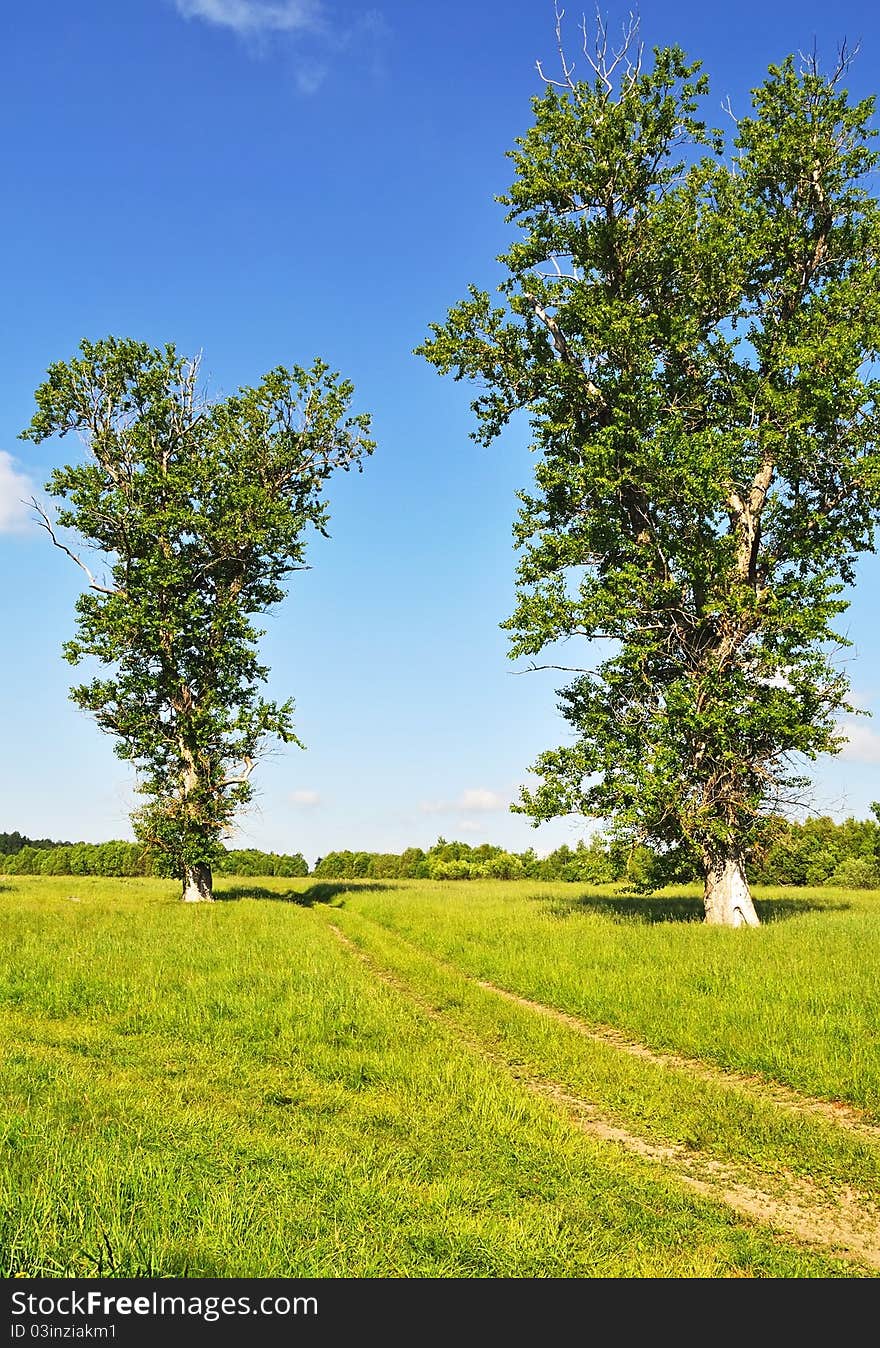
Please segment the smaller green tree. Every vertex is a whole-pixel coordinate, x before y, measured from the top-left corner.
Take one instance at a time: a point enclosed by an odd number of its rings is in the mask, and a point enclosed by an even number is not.
[[[8,859],[6,869],[6,874],[35,874],[39,872],[42,850],[32,846],[26,845]]]
[[[524,873],[523,863],[519,857],[506,851],[500,851],[485,863],[485,868],[487,876],[495,879],[510,880],[522,878]]]
[[[301,853],[280,856],[274,869],[273,874],[280,877],[306,877],[309,872],[308,865]]]
[[[67,847],[59,847],[43,852],[39,869],[41,874],[54,876],[70,874],[71,849]]]
[[[409,847],[401,854],[400,861],[399,873],[402,878],[425,878],[427,874],[427,866],[425,852],[419,847]]]
[[[324,532],[328,517],[323,489],[334,470],[356,468],[372,450],[368,416],[348,414],[353,388],[319,360],[311,368],[273,369],[257,384],[213,403],[199,391],[199,361],[184,359],[171,344],[161,348],[114,337],[82,344],[77,358],[52,365],[36,393],[37,410],[22,438],[37,441],[75,431],[85,440],[88,458],[55,471],[45,489],[63,503],[56,522],[34,501],[49,538],[83,570],[89,585],[76,603],[77,635],[63,650],[72,665],[90,657],[112,671],[73,688],[71,698],[116,739],[116,754],[134,764],[145,803],[132,818],[138,839],[149,846],[157,869],[181,878],[187,901],[212,898],[212,865],[237,810],[251,798],[251,771],[272,738],[295,743],[291,702],[267,702],[258,691],[269,670],[258,661],[255,617],[283,599],[285,577],[303,568],[307,527]],[[106,561],[108,575],[100,580],[55,530],[73,530]]]

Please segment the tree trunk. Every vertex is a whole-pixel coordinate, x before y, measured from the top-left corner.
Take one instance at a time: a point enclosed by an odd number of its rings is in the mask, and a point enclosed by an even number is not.
[[[742,858],[738,855],[722,858],[716,858],[705,863],[704,902],[706,924],[736,927],[761,925],[754,907]]]
[[[197,863],[185,870],[182,897],[184,902],[196,902],[213,901],[213,880],[211,868],[207,863]]]

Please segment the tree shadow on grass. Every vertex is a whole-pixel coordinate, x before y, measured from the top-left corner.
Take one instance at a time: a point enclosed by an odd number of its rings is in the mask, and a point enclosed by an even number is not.
[[[591,911],[610,918],[614,921],[644,924],[675,923],[703,923],[704,907],[702,898],[684,895],[627,896],[613,897],[586,893],[568,898],[555,898],[547,904],[547,910],[554,916],[562,918],[578,912]],[[762,923],[767,924],[798,917],[812,911],[842,911],[852,908],[851,902],[785,896],[771,899],[754,899],[755,908]]]
[[[384,891],[395,887],[386,883],[334,881],[316,883],[303,890],[275,890],[259,885],[243,885],[215,892],[215,900],[220,901],[234,901],[244,899],[268,900],[289,903],[308,908],[318,903],[342,905],[338,901],[341,895],[349,893]]]

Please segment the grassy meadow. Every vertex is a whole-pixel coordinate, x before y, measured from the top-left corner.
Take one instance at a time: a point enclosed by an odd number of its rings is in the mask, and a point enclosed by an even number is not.
[[[735,932],[702,927],[696,894],[684,890],[640,900],[569,884],[221,880],[215,905],[183,906],[169,881],[0,876],[0,1015],[2,1022],[0,1249],[6,1276],[423,1277],[851,1277],[878,1273],[880,1251],[845,1234],[880,1211],[880,1054],[877,1046],[880,897],[835,890],[766,895],[761,930]],[[828,1208],[823,1239],[791,1215]]]

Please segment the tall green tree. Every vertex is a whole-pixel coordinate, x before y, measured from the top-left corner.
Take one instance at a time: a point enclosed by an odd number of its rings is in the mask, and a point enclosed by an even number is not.
[[[283,599],[285,578],[303,567],[308,526],[324,532],[328,517],[324,486],[334,470],[358,467],[371,449],[368,416],[348,413],[353,389],[319,360],[310,368],[272,369],[259,384],[212,403],[200,392],[198,360],[184,359],[171,344],[157,350],[136,341],[114,338],[82,343],[75,359],[54,364],[35,394],[37,410],[23,437],[37,442],[76,430],[85,442],[87,457],[53,472],[46,490],[62,502],[55,521],[35,502],[48,535],[83,571],[89,584],[76,602],[77,634],[63,649],[72,665],[90,657],[111,671],[73,688],[71,698],[115,738],[118,755],[134,764],[145,803],[133,816],[135,830],[165,872],[181,877],[187,901],[212,898],[212,864],[237,810],[250,799],[253,767],[271,740],[295,741],[291,700],[277,705],[259,694],[268,669],[259,662],[254,617]],[[70,529],[105,560],[108,575],[99,578],[63,539]]]
[[[847,707],[847,682],[834,660],[835,623],[859,553],[871,547],[880,497],[876,357],[880,340],[880,214],[869,189],[873,101],[852,102],[843,86],[848,54],[826,75],[815,60],[785,59],[752,94],[751,110],[724,133],[708,130],[698,113],[708,80],[677,48],[657,50],[649,63],[631,31],[615,53],[601,35],[584,81],[567,62],[533,102],[534,121],[511,153],[516,179],[503,201],[520,233],[501,261],[500,304],[475,287],[419,349],[441,372],[478,382],[476,440],[489,443],[518,411],[529,415],[539,464],[516,523],[519,599],[507,626],[514,657],[539,655],[575,676],[559,693],[571,739],[537,759],[538,788],[523,791],[518,807],[537,822],[570,812],[607,818],[630,847],[649,841],[670,868],[691,860],[704,874],[706,921],[732,925],[757,923],[743,861],[764,812],[782,809],[807,784],[800,761],[837,749],[836,716]],[[565,660],[557,643],[598,641],[595,660]]]

